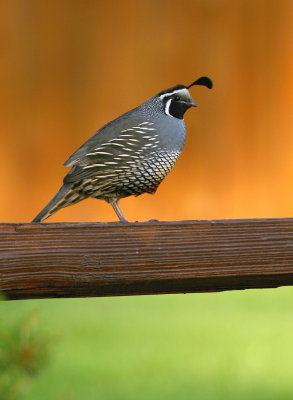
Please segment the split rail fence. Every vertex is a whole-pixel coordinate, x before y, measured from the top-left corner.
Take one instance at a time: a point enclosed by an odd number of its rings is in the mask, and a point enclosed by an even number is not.
[[[255,288],[270,288],[285,285],[293,285],[293,219],[255,219],[250,220],[181,221],[175,222],[119,223],[102,223],[0,224],[0,293],[7,299],[19,299],[131,295],[220,291],[227,290]]]

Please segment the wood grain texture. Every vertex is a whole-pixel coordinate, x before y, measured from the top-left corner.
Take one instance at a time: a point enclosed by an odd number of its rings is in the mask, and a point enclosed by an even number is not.
[[[112,223],[0,224],[0,286],[2,294],[8,299],[104,296],[217,291],[237,289],[275,287],[293,284],[293,219],[261,219],[253,220],[182,221],[178,222]]]

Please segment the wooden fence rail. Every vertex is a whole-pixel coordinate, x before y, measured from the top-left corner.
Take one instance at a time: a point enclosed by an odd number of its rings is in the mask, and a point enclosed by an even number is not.
[[[0,292],[8,299],[104,296],[219,291],[237,289],[276,287],[284,285],[293,285],[293,219],[256,219],[254,220],[236,220],[124,223],[0,224]]]

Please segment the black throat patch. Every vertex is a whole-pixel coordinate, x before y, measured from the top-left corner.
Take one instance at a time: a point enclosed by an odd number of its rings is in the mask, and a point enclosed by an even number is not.
[[[172,99],[170,103],[169,101],[169,109],[165,108],[166,114],[168,110],[168,112],[171,116],[176,118],[179,119],[183,119],[184,114],[190,106],[185,103],[181,102],[176,102],[176,101]],[[168,104],[166,104],[166,107],[168,107]]]

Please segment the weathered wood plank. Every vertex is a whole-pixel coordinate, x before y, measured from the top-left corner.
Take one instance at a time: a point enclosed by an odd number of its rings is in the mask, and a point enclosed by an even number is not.
[[[0,224],[0,291],[9,299],[104,296],[148,294],[216,291],[251,288],[277,287],[283,285],[293,285],[293,219],[258,219],[246,220],[188,221],[171,222],[119,223]]]

